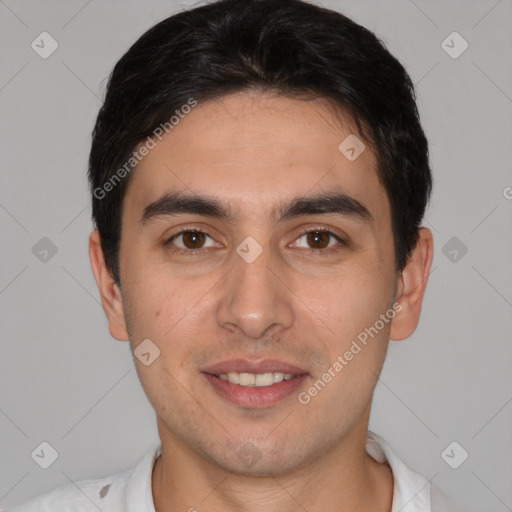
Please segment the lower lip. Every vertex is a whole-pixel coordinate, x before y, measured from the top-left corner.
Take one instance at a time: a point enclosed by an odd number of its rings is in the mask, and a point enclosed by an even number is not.
[[[253,408],[263,408],[275,404],[286,397],[290,395],[305,381],[307,374],[300,375],[265,387],[248,387],[232,383],[210,374],[204,373],[203,374],[216,392],[224,398],[238,405]]]

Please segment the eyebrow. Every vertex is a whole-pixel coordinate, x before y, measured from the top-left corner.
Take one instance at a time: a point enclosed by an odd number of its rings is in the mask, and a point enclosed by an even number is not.
[[[271,217],[275,223],[302,216],[322,214],[334,214],[344,217],[351,218],[370,224],[374,219],[368,208],[358,200],[344,193],[332,193],[312,196],[296,197],[273,210]],[[229,206],[210,196],[192,195],[181,193],[168,193],[148,204],[144,209],[140,222],[144,225],[154,219],[182,214],[194,214],[231,222],[236,222],[240,220],[240,216]]]

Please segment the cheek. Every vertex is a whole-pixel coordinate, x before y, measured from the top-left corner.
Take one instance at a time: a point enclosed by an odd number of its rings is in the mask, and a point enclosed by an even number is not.
[[[168,271],[164,272],[147,273],[139,276],[136,281],[131,282],[128,288],[130,314],[135,332],[140,336],[150,338],[161,347],[162,351],[166,351],[167,347],[173,345],[173,351],[181,349],[181,340],[195,339],[198,330],[204,325],[206,316],[211,317],[211,311],[206,309],[209,307],[208,292],[213,286],[207,278],[190,279],[186,278],[176,279]]]
[[[335,339],[348,341],[362,330],[374,324],[379,318],[390,307],[392,298],[390,289],[391,284],[384,274],[380,273],[374,268],[353,267],[335,275],[331,274],[328,279],[323,280],[320,286],[310,283],[303,286],[300,295],[305,298],[305,302],[308,307],[310,317],[312,321],[317,321],[326,327],[326,332]]]
[[[329,281],[321,293],[317,291],[315,296],[310,295],[315,301],[312,307],[311,320],[320,319],[330,330],[324,329],[321,342],[329,363],[314,377],[322,379],[322,372],[329,373],[324,377],[329,380],[329,389],[317,403],[317,405],[326,404],[331,401],[343,403],[364,403],[371,394],[385,358],[387,350],[391,323],[395,315],[392,305],[391,296],[388,283],[384,280],[375,279],[376,273],[355,272]]]

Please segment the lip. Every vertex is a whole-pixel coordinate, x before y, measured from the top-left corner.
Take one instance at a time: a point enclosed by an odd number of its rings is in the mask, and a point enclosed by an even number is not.
[[[239,373],[248,373],[257,374],[273,372],[277,372],[290,373],[296,375],[303,375],[308,373],[307,371],[295,365],[272,359],[258,360],[253,361],[245,359],[233,359],[220,362],[201,370],[202,373],[213,375],[225,374],[234,372]]]
[[[253,361],[242,359],[234,359],[220,362],[200,371],[215,392],[221,397],[235,404],[250,408],[259,408],[268,407],[275,404],[294,393],[305,381],[309,375],[307,371],[295,365],[276,360],[268,360]],[[231,373],[230,372],[259,374],[273,372],[278,372],[294,374],[293,378],[262,387],[250,387],[234,384],[226,380],[221,380],[217,375]]]
[[[216,393],[221,397],[237,405],[249,408],[261,408],[268,407],[275,404],[294,393],[297,389],[307,379],[308,375],[304,374],[264,387],[248,387],[232,383],[221,379],[213,374],[203,373],[204,376]]]

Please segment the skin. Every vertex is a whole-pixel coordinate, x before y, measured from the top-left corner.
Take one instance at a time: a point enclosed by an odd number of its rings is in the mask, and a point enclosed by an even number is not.
[[[348,119],[334,115],[333,106],[324,100],[303,101],[259,92],[242,92],[196,106],[138,165],[123,201],[120,255],[121,287],[116,286],[105,263],[97,230],[90,234],[90,260],[113,338],[130,341],[132,349],[149,337],[161,353],[148,367],[133,357],[141,383],[155,410],[163,452],[151,475],[156,512],[182,510],[291,512],[303,508],[309,511],[391,511],[394,478],[387,464],[379,464],[364,452],[372,397],[390,339],[401,340],[411,335],[417,326],[433,253],[432,233],[421,227],[418,243],[402,273],[395,272],[389,201],[375,170],[376,159],[369,147],[354,161],[349,161],[337,148],[353,130]],[[272,406],[258,409],[236,405],[219,396],[200,373],[205,366],[233,358],[282,360],[305,369],[310,375],[299,391],[307,390],[349,348],[353,340],[398,301],[402,310],[305,406],[298,401],[296,392]],[[271,210],[292,198],[335,190],[344,192],[364,204],[373,215],[373,223],[334,214],[306,215],[275,223]],[[189,213],[156,217],[144,225],[140,220],[145,207],[166,192],[184,192],[212,196],[231,207],[238,217],[230,221]],[[195,243],[203,252],[196,256],[174,253],[166,242],[183,227],[198,229],[210,235]],[[263,251],[253,263],[246,263],[234,250],[248,235],[256,239]],[[301,230],[326,228],[348,242],[341,246],[334,237],[311,241]],[[262,458],[250,468],[236,453],[250,441]],[[183,236],[173,240],[175,249],[191,250],[191,239]]]

